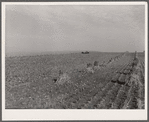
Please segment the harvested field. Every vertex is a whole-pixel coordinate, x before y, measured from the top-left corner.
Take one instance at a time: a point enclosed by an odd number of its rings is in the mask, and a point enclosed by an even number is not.
[[[5,95],[6,101],[5,108],[8,109],[144,109],[144,94],[145,83],[144,79],[145,69],[144,57],[144,53],[138,53],[138,56],[134,53],[109,53],[91,52],[85,55],[80,53],[60,54],[53,54],[37,56],[6,57],[6,64],[5,68],[6,72],[5,87]]]

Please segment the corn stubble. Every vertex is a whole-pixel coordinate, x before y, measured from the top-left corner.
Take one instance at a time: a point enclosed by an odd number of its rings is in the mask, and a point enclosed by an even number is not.
[[[144,78],[144,53],[127,53],[90,53],[85,55],[76,53],[76,54],[50,55],[18,57],[6,57],[6,90],[6,109],[46,109],[144,109],[145,105],[144,100],[145,83]]]

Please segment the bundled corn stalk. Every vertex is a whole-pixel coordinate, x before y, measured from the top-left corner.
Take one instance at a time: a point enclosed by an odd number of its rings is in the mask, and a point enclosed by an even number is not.
[[[131,71],[128,69],[126,69],[122,72],[125,74],[129,74]]]
[[[87,68],[87,72],[92,73],[94,73],[94,71],[91,63],[88,63],[87,66],[86,70]]]
[[[121,74],[118,80],[118,83],[123,84],[125,84],[125,80],[126,76],[127,75]]]
[[[53,82],[57,84],[61,84],[61,85],[65,83],[70,83],[70,78],[68,74],[67,73],[63,73],[60,69],[59,71],[59,76],[58,77],[54,77],[53,80]]]
[[[112,78],[111,82],[112,81],[113,82],[117,82],[120,75],[119,73],[116,73]]]
[[[60,75],[57,81],[58,82],[56,83],[61,85],[65,83],[70,83],[70,78],[68,74],[66,73],[64,73]]]
[[[100,67],[99,68],[99,63],[100,62],[96,61],[94,63],[94,70],[98,70]]]

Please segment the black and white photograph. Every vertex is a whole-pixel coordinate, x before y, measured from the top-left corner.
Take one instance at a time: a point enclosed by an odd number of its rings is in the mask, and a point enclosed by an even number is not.
[[[104,120],[112,119],[116,120],[121,119],[143,120],[147,119],[147,84],[147,54],[148,56],[147,43],[147,2],[71,2],[27,2],[19,2],[13,3],[7,2],[3,2],[2,9],[2,66],[3,70],[2,79],[2,101],[3,118],[7,120],[13,120],[17,117],[21,120],[25,120],[25,118],[38,120],[42,117],[46,116],[43,120],[49,119],[48,114],[51,114],[51,120],[62,119],[69,120],[74,119],[83,120],[87,120],[91,119],[96,120],[100,119]],[[127,115],[123,116],[123,111]],[[18,116],[19,111],[22,115]],[[34,114],[29,117],[29,115]]]

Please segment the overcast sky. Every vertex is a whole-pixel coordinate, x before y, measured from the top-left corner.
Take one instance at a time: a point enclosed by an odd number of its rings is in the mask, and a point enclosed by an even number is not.
[[[145,37],[144,33],[145,17],[145,6],[133,5],[110,5],[112,6],[106,5],[87,6],[79,5],[56,6],[46,5],[7,5],[6,8],[6,53],[15,52],[38,52],[61,51],[81,51],[81,50],[110,52],[131,51],[143,51],[144,49]]]

